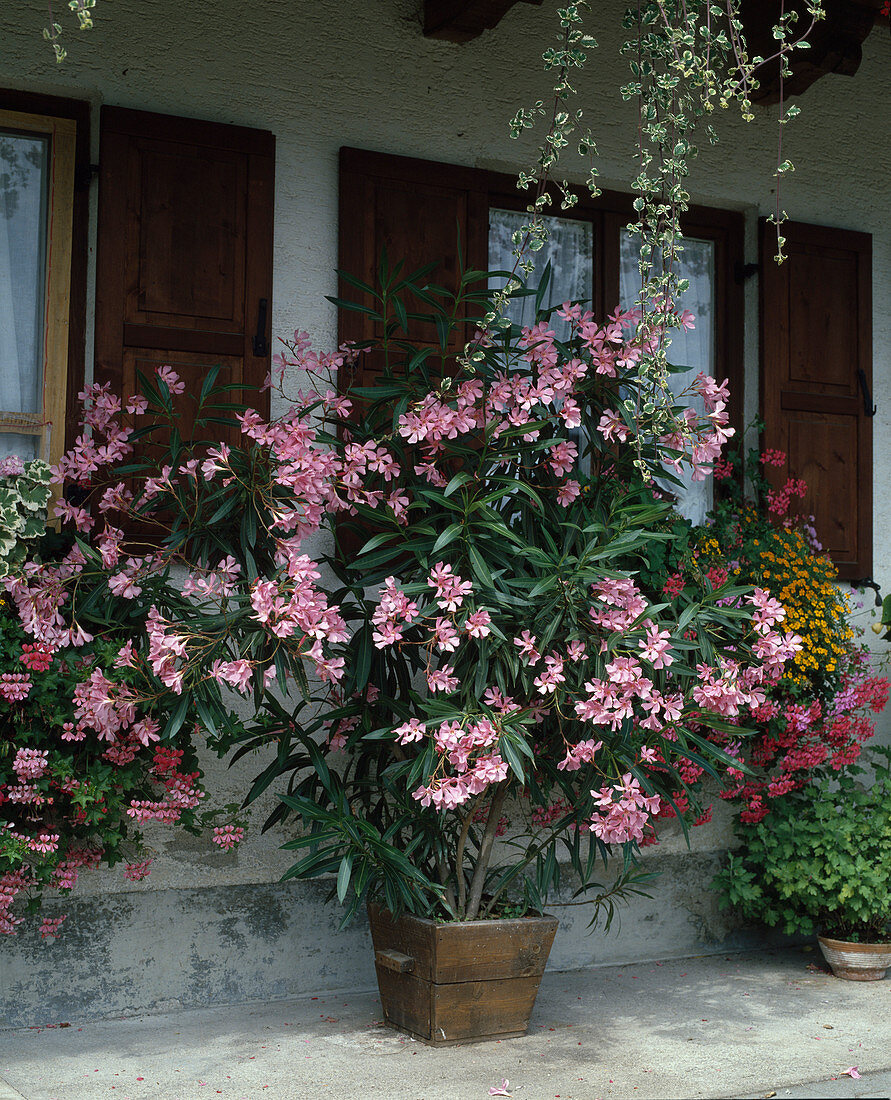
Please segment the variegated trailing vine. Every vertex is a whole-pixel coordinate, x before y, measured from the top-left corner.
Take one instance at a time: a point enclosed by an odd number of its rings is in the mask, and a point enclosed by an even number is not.
[[[779,205],[779,179],[794,168],[782,149],[783,128],[800,110],[783,102],[783,81],[789,75],[792,52],[808,47],[808,33],[824,14],[821,0],[806,0],[810,24],[798,34],[799,13],[781,2],[773,35],[778,47],[771,57],[748,56],[738,0],[640,0],[625,12],[623,54],[627,58],[632,78],[620,89],[623,99],[637,101],[636,173],[632,181],[636,219],[627,226],[639,239],[640,288],[637,303],[641,316],[639,334],[647,351],[639,363],[643,385],[634,398],[626,398],[623,413],[639,438],[662,437],[676,430],[677,418],[667,380],[671,333],[682,325],[680,299],[688,284],[678,274],[678,260],[683,250],[681,220],[689,205],[687,181],[700,129],[713,144],[717,139],[711,120],[716,111],[737,105],[745,122],[754,119],[751,97],[763,65],[780,61],[780,102],[776,208],[770,220],[777,224],[777,262],[784,261],[782,227],[786,215]],[[519,188],[535,191],[527,207],[529,221],[515,236],[517,269],[527,275],[534,264],[530,255],[543,247],[548,233],[543,219],[556,191],[562,209],[569,209],[576,200],[566,181],[554,178],[562,151],[572,145],[588,163],[588,188],[597,197],[596,144],[583,123],[583,110],[569,106],[577,92],[572,80],[597,42],[583,30],[583,11],[591,6],[583,0],[559,9],[559,46],[543,53],[545,70],[556,70],[551,110],[541,101],[518,111],[511,122],[511,136],[517,138],[544,116],[550,120],[534,164],[519,174]]]

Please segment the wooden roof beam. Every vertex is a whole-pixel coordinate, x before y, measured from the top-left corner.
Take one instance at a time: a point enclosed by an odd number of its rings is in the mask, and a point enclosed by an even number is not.
[[[830,73],[852,76],[856,73],[862,59],[862,43],[874,26],[885,22],[882,14],[883,0],[825,0],[825,18],[816,24],[808,38],[810,49],[793,51],[790,57],[791,75],[784,80],[784,96],[800,95],[817,80]],[[778,5],[776,0],[742,0],[740,12],[750,56],[769,56],[777,49],[777,42],[772,36],[772,28],[777,20]],[[758,73],[760,87],[750,95],[753,102],[763,104],[777,103],[779,99],[779,61],[774,61]],[[803,2],[795,5],[800,14],[794,30],[800,34],[808,27],[810,19]]]

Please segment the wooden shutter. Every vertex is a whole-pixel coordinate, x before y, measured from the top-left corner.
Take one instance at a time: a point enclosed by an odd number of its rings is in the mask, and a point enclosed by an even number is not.
[[[403,275],[434,261],[438,266],[427,280],[455,291],[459,280],[461,251],[466,269],[488,270],[488,222],[487,173],[469,168],[342,147],[340,155],[340,218],[339,269],[373,286],[377,284],[378,265],[385,248],[390,267],[403,260]],[[363,314],[340,310],[339,341],[379,340],[382,335],[381,326]],[[438,345],[434,326],[416,325],[411,334],[417,347]],[[361,384],[382,367],[382,356],[374,353],[360,356]],[[458,354],[473,335],[468,326],[453,334],[447,354]],[[353,301],[361,298],[356,289],[341,280],[340,297]],[[429,306],[421,302],[408,304],[419,312],[429,312]]]
[[[126,397],[133,393],[137,368],[149,374],[158,366],[169,362],[186,382],[187,392],[196,393],[209,366],[223,364],[219,381],[260,386],[269,370],[272,276],[274,136],[263,131],[108,107],[101,112],[101,133],[96,305],[96,378]],[[268,411],[268,396],[249,391],[245,398],[262,412]]]
[[[842,580],[868,579],[872,569],[872,470],[871,407],[864,396],[871,391],[872,338],[871,333],[871,237],[867,234],[790,222],[783,224],[788,259],[779,267],[771,258],[776,250],[775,227],[762,221],[761,230],[761,393],[765,446],[786,452],[789,467],[776,475],[805,478],[809,491],[800,510],[815,516],[818,538],[836,563]]]

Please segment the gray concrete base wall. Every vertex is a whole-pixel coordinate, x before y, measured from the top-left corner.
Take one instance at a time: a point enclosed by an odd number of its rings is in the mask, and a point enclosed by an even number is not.
[[[336,903],[327,903],[328,882],[286,882],[101,894],[48,903],[45,914],[69,913],[58,941],[42,941],[33,929],[0,942],[0,1026],[37,1026],[197,1007],[279,1000],[323,991],[375,989],[371,943],[364,915],[340,931],[342,912]],[[621,909],[610,931],[586,932],[592,913],[589,906],[548,906],[561,922],[548,967],[560,970],[742,950],[765,946],[763,935],[736,929],[734,920],[719,911],[709,883],[719,865],[722,852],[671,855],[659,861],[661,873],[649,889],[652,898],[634,897]]]

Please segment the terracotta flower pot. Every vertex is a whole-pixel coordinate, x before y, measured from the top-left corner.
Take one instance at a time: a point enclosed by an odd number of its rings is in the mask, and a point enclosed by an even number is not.
[[[381,1001],[386,1023],[432,1045],[449,1045],[457,1042],[522,1036],[525,1032],[559,921],[548,915],[517,919],[442,923],[406,914],[394,920],[389,911],[370,903],[369,915]]]
[[[866,944],[837,940],[819,936],[818,941],[821,951],[836,977],[858,981],[866,981],[881,980],[885,975],[886,969],[891,967],[891,943],[879,944]]]

